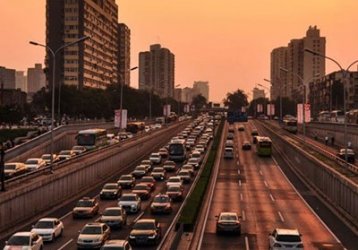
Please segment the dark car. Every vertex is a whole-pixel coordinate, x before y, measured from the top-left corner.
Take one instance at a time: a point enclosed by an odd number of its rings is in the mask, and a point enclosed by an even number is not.
[[[129,235],[129,241],[131,245],[153,245],[159,244],[159,243],[161,239],[161,228],[159,223],[154,219],[140,219],[134,225],[132,230]]]
[[[93,217],[98,214],[99,209],[99,205],[96,199],[92,199],[88,197],[83,197],[85,198],[80,199],[75,206],[72,213],[74,218]]]
[[[156,182],[153,176],[143,176],[140,180],[139,182],[143,184],[145,184],[150,187],[152,191],[155,190],[155,186]]]
[[[245,127],[242,125],[241,124],[238,128],[238,131],[245,131]]]
[[[250,150],[251,148],[251,143],[248,141],[244,141],[242,145],[242,150]]]
[[[100,198],[103,199],[116,199],[121,196],[122,191],[120,186],[116,183],[106,183],[102,189],[100,193]]]
[[[347,149],[347,162],[352,163],[356,162],[355,161],[355,154],[353,150],[351,149]],[[340,149],[339,153],[336,155],[340,158],[344,160],[345,160],[345,157],[346,153],[345,149]]]
[[[151,186],[150,188],[147,184],[139,183],[133,188],[132,193],[137,194],[142,200],[146,200],[150,198],[151,194]]]
[[[228,133],[227,136],[228,141],[229,140],[233,140],[234,138],[234,133]]]
[[[258,135],[258,131],[255,129],[253,129],[251,133],[252,136],[257,136]]]

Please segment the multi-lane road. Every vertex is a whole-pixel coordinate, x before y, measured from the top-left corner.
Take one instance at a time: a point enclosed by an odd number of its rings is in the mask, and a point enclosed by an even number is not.
[[[236,124],[235,129],[235,159],[230,160],[221,158],[217,178],[208,216],[203,234],[201,249],[268,249],[268,234],[275,228],[297,228],[300,232],[306,249],[344,249],[339,241],[301,197],[283,173],[273,157],[263,158],[257,156],[254,147],[248,151],[242,151],[241,146],[244,140],[252,141],[251,133],[253,126],[252,122],[245,124],[245,131],[239,132]],[[216,231],[216,215],[223,211],[233,211],[241,215],[242,232],[241,236],[217,236]]]

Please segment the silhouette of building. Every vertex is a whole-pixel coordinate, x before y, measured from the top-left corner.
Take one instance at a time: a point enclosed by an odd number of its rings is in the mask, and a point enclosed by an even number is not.
[[[121,22],[118,26],[118,74],[119,78],[118,79],[121,84],[124,84],[128,86],[130,85],[130,33],[131,35],[130,30],[126,24],[122,23]]]
[[[33,68],[28,68],[27,73],[27,91],[30,96],[31,96],[42,88],[46,86],[46,76],[44,72],[41,64],[35,64],[35,67]]]
[[[15,70],[13,69],[9,69],[5,67],[0,66],[0,88],[7,89],[16,89]]]
[[[206,98],[207,102],[209,101],[209,82],[205,81],[195,81],[193,85],[193,86],[194,95],[199,95],[199,94]]]
[[[26,76],[24,71],[16,71],[15,76],[16,85],[16,89],[20,89],[25,92],[27,92],[27,76]]]

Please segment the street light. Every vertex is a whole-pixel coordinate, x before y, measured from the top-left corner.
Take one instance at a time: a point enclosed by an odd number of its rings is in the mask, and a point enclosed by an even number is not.
[[[346,111],[347,113],[346,100],[346,90],[345,86],[347,83],[347,74],[349,73],[349,69],[355,64],[358,63],[358,60],[353,61],[349,66],[345,69],[334,59],[325,55],[319,53],[307,48],[305,48],[304,51],[311,54],[315,56],[319,56],[320,57],[325,58],[335,63],[340,69],[343,75],[343,88],[344,96],[343,94],[344,114],[344,135],[345,155],[345,159],[346,163],[348,159],[347,151],[348,147],[347,149],[347,118]]]
[[[178,108],[178,114],[177,115],[179,116],[180,111],[181,97],[182,96],[179,97],[177,103],[178,101],[178,106],[177,104]],[[178,88],[182,85],[178,84],[174,86],[176,87],[174,88]]]
[[[90,38],[89,36],[85,36],[73,42],[65,44],[54,51],[53,49],[46,45],[45,45],[32,41],[29,42],[31,45],[43,47],[48,51],[51,53],[53,61],[52,78],[52,92],[51,113],[51,132],[50,153],[51,155],[50,160],[50,170],[52,173],[53,163],[53,155],[54,145],[53,135],[54,119],[55,99],[55,72],[56,66],[55,68],[56,58],[56,54],[60,51],[67,47],[71,46],[88,39]]]
[[[268,87],[261,84],[258,84],[258,86],[259,86],[267,90],[268,90],[269,94],[270,92],[270,88],[268,88]],[[267,107],[269,106],[266,105],[266,113],[268,113],[268,108]],[[271,107],[270,109],[270,116],[269,116],[271,120]],[[270,103],[270,95],[268,99],[269,101]],[[266,97],[265,99],[265,105],[266,103]]]
[[[280,96],[279,102],[280,112],[280,123],[282,120],[282,91],[281,93],[282,83],[280,79],[279,83],[280,82],[279,88]],[[271,83],[269,84],[273,84],[273,82],[267,79],[262,79],[265,81]]]
[[[122,128],[122,121],[123,117],[122,116],[123,100],[123,84],[124,80],[122,75],[119,75],[121,79],[121,84],[120,101],[120,115],[119,130],[123,129]],[[135,67],[128,69],[127,68],[127,72],[128,72],[138,69],[138,68],[136,65]]]
[[[280,70],[284,71],[286,73],[290,73],[294,75],[300,80],[301,86],[303,86],[303,90],[302,107],[302,112],[303,117],[302,121],[303,133],[303,140],[305,141],[306,134],[305,119],[305,113],[306,95],[306,85],[303,78],[298,74],[295,72],[290,71],[284,68],[280,67]],[[320,76],[319,72],[318,74],[317,72],[309,81],[308,79],[308,83],[315,79],[316,78]]]

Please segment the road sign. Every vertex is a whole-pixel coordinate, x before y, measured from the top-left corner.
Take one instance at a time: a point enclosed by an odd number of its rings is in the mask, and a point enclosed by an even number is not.
[[[127,126],[127,111],[126,109],[122,109],[122,115],[120,108],[119,110],[115,110],[114,125],[117,128],[126,128]]]

